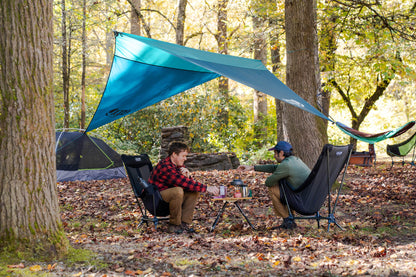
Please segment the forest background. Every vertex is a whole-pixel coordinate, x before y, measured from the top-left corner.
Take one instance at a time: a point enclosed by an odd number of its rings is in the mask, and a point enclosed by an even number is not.
[[[148,243],[148,237],[137,234],[131,189],[125,178],[120,183],[108,182],[109,190],[104,191],[102,182],[87,183],[77,182],[69,187],[59,187],[65,194],[57,195],[54,128],[68,127],[85,128],[97,105],[110,69],[113,46],[112,30],[128,31],[135,26],[131,32],[200,49],[260,59],[284,82],[312,105],[358,129],[370,131],[400,126],[414,117],[414,29],[416,4],[409,1],[321,1],[285,0],[284,15],[280,3],[267,1],[245,3],[229,1],[209,2],[186,1],[172,2],[93,1],[3,0],[0,4],[0,108],[0,267],[7,264],[7,268],[21,268],[20,261],[26,257],[40,259],[60,259],[72,251],[70,243],[79,243],[78,236],[89,239],[80,225],[92,232],[91,241],[95,241],[95,228],[105,229],[103,240],[109,242],[111,254],[114,240],[107,240],[107,234],[114,235],[116,225],[127,224],[126,236],[139,235],[142,239],[133,243]],[[263,151],[277,139],[289,137],[292,144],[313,162],[313,153],[326,138],[326,125],[313,116],[225,79],[218,79],[96,130],[122,152],[146,152],[157,156],[161,126],[186,125],[191,128],[193,150],[199,152],[234,150],[243,159]],[[348,194],[343,195],[344,223],[351,228],[353,239],[343,235],[343,241],[356,241],[369,255],[367,261],[375,261],[374,257],[393,258],[397,270],[403,269],[403,256],[414,271],[414,240],[414,168],[396,167],[390,170],[378,166],[364,171],[353,170]],[[262,231],[274,224],[271,212],[265,211],[264,177],[253,179],[257,203],[262,211],[252,210],[249,217],[259,215]],[[231,171],[202,172],[201,183],[227,183],[236,175]],[[350,139],[328,129],[329,142],[344,143]],[[290,264],[293,253],[273,261],[273,265],[284,264],[283,273]],[[197,221],[206,223],[215,209],[200,207],[205,211]],[[334,259],[339,255],[338,241],[339,235],[332,236]],[[325,257],[326,248],[321,248],[317,260],[333,262],[332,258]],[[71,200],[76,204],[63,207],[70,213],[61,217],[61,204],[67,205]],[[362,251],[358,248],[354,264],[361,265]],[[389,263],[380,260],[367,266],[372,269]],[[208,270],[216,269],[217,261],[207,261]],[[115,223],[108,224],[109,212],[114,212]],[[374,242],[384,247],[372,252]],[[97,209],[89,209],[89,203],[97,202]],[[293,241],[285,249],[291,249],[299,242]],[[77,213],[84,221],[73,221]],[[88,218],[77,211],[91,212]],[[319,270],[328,270],[324,261]],[[260,254],[268,252],[270,248],[258,250]],[[195,244],[207,245],[196,238]],[[254,253],[260,262],[264,256]],[[368,243],[361,243],[361,233]],[[125,189],[126,194],[118,193],[120,188]],[[385,248],[395,243],[394,250]],[[385,229],[394,234],[385,236]],[[126,218],[119,209],[126,210]],[[348,268],[351,261],[344,259]],[[345,259],[352,252],[345,252]],[[263,220],[264,214],[271,220]],[[303,261],[297,255],[295,261]],[[132,3],[135,8],[132,18]],[[101,211],[106,216],[98,217]]]
[[[54,0],[54,76],[56,128],[86,128],[100,100],[110,70],[114,46],[113,30],[141,35],[198,49],[232,55],[259,59],[281,80],[286,84],[286,53],[284,19],[284,1],[258,0],[160,1],[130,0],[124,1]],[[416,95],[415,90],[415,3],[411,1],[346,1],[318,1],[317,18],[321,87],[316,94],[316,103],[309,103],[321,110],[327,110],[332,118],[358,130],[374,133],[398,127],[415,118]],[[199,86],[99,128],[91,133],[103,138],[121,153],[148,153],[156,160],[159,153],[161,127],[184,125],[189,127],[193,152],[205,152],[234,151],[243,162],[256,162],[259,158],[273,158],[265,149],[280,139],[289,139],[285,130],[285,123],[282,119],[283,103],[250,88],[223,78],[219,78]],[[351,139],[330,123],[327,131],[329,143],[342,144],[349,143]],[[376,153],[384,155],[386,144],[396,141],[388,140],[376,144]],[[367,144],[358,143],[357,149],[367,150]],[[399,137],[396,142],[405,138]]]

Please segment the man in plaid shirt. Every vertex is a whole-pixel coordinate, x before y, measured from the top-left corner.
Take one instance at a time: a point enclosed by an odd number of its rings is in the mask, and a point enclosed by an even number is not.
[[[178,234],[184,231],[190,232],[195,232],[191,226],[193,214],[200,192],[208,192],[217,196],[219,192],[218,187],[205,185],[196,181],[191,177],[188,169],[184,167],[189,148],[185,143],[179,142],[172,142],[169,146],[168,153],[168,157],[160,161],[153,170],[148,182],[157,186],[164,201],[168,202],[170,211],[169,232],[173,232]]]

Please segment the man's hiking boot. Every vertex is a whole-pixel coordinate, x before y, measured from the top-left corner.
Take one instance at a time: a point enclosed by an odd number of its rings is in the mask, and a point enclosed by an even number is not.
[[[196,232],[194,228],[193,229],[191,225],[190,227],[190,224],[183,222],[182,222],[181,226],[183,230],[184,231],[188,233],[194,233]]]
[[[169,233],[181,234],[184,231],[181,225],[179,225],[169,224],[168,229]]]
[[[281,225],[277,226],[271,228],[271,230],[281,229],[285,229],[290,230],[295,229],[297,226],[293,219],[291,219],[288,217],[289,218],[284,218],[283,223]]]

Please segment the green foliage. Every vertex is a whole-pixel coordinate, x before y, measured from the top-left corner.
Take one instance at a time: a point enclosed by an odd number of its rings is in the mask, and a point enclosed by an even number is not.
[[[120,151],[131,153],[147,153],[153,157],[157,157],[159,153],[161,128],[175,126],[188,126],[191,142],[190,146],[193,152],[223,152],[234,151],[242,154],[257,151],[260,145],[268,144],[275,139],[272,134],[276,124],[274,116],[266,116],[264,120],[257,125],[264,127],[270,132],[270,136],[266,134],[260,138],[254,138],[253,126],[250,119],[251,111],[248,103],[241,103],[236,96],[231,96],[227,106],[221,102],[218,95],[209,83],[197,88],[170,98],[104,126],[100,131],[104,137],[113,142]],[[219,116],[221,110],[226,110],[228,114],[228,124],[224,125]]]
[[[46,272],[41,271],[39,272],[34,272],[29,269],[31,268],[25,268],[19,269],[21,268],[11,269],[7,268],[7,266],[4,266],[4,267],[0,265],[0,276],[8,276],[13,277],[11,276],[26,277],[43,277],[50,276],[50,274]]]
[[[78,264],[83,264],[96,266],[98,268],[103,268],[107,266],[107,265],[98,260],[96,254],[90,250],[82,249],[71,248],[67,256],[66,256],[64,261],[67,265],[72,266]]]
[[[26,253],[17,251],[10,251],[10,249],[3,249],[0,253],[0,276],[52,276],[45,270],[47,266],[40,256],[33,257],[31,253]],[[78,249],[70,247],[66,256],[59,260],[52,261],[54,262],[62,261],[68,267],[72,267],[84,265],[92,266],[99,270],[100,269],[108,267],[108,265],[100,260],[95,253],[89,250],[82,249]],[[44,270],[40,271],[31,270],[29,265],[39,266]],[[23,268],[17,267],[10,269],[8,265],[17,265],[22,263],[24,267]]]
[[[348,108],[353,119],[367,109],[377,109],[376,104],[367,105],[367,101],[376,95],[376,88],[383,88],[386,83],[390,87],[391,80],[412,80],[414,64],[409,59],[412,55],[410,49],[414,49],[415,37],[408,36],[410,29],[408,11],[410,2],[404,1],[403,6],[397,5],[392,1],[379,2],[369,5],[359,4],[350,6],[346,1],[345,5],[342,1],[328,6],[324,5],[320,6],[320,16],[325,23],[331,24],[331,36],[327,35],[326,25],[322,25],[321,45],[325,45],[327,51],[320,54],[327,63],[329,55],[333,55],[329,61],[333,64],[333,68],[323,76],[323,82],[329,84],[331,80],[336,82],[338,86],[326,86],[325,88],[332,91],[332,106]],[[336,40],[336,45],[330,48],[330,40]],[[340,89],[345,93],[342,99],[338,94]]]
[[[20,252],[16,252],[14,247],[7,246],[0,250],[0,267],[3,266],[7,266],[7,264],[10,264],[17,263],[21,260],[21,256]]]
[[[360,3],[318,1],[318,19],[321,69],[324,73],[322,79],[325,89],[331,91],[331,115],[336,120],[351,120],[360,110],[382,80],[394,78],[385,93],[387,99],[393,101],[391,113],[412,120],[415,116],[414,107],[415,53],[415,42],[408,35],[414,15],[409,12],[413,1],[403,0],[399,5],[397,1],[389,1],[364,4]],[[243,162],[270,158],[270,154],[263,147],[275,143],[276,120],[273,99],[269,97],[268,114],[261,122],[254,125],[251,99],[249,89],[230,87],[230,99],[221,99],[215,80],[102,127],[95,131],[121,153],[148,153],[154,158],[159,155],[160,131],[163,127],[183,125],[189,128],[194,152],[234,151]],[[86,124],[90,121],[100,100],[110,68],[114,41],[112,30],[130,32],[128,1],[104,1],[87,2],[87,12],[86,27],[87,31]],[[256,13],[275,23],[263,27],[265,35],[278,35],[284,32],[284,2],[259,1],[235,1],[228,3],[227,27],[229,32],[228,45],[229,54],[251,58],[253,46],[253,33],[252,18]],[[67,29],[70,65],[70,128],[79,128],[81,112],[81,48],[82,1],[66,1]],[[185,36],[186,46],[216,52],[218,45],[212,31],[218,27],[216,1],[193,2],[192,13],[187,13]],[[174,19],[177,11],[169,1],[147,2],[142,11],[145,21],[149,26],[152,38],[175,42]],[[54,67],[56,128],[63,128],[64,114],[62,92],[62,56],[61,1],[54,0]],[[381,100],[369,107],[372,111],[371,118],[380,129],[391,127],[394,123],[379,115],[373,116],[381,106]],[[348,138],[337,129],[329,127],[328,131],[329,143],[341,144],[348,143]],[[327,80],[334,78],[347,95],[348,100],[342,99]],[[279,37],[281,60],[285,60],[285,42]],[[283,61],[276,75],[284,81],[285,66]],[[228,121],[226,125],[219,119],[225,110],[228,114]],[[262,135],[254,136],[257,130],[267,130]],[[339,116],[341,110],[346,110],[351,114]],[[362,128],[370,126],[372,122],[363,122]]]

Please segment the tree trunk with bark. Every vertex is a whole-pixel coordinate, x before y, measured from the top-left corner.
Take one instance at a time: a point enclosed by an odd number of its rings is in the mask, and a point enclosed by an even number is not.
[[[131,26],[131,31],[132,33],[137,35],[141,35],[141,27],[143,27],[145,34],[148,38],[152,38],[149,24],[144,20],[144,16],[141,12],[141,0],[127,0],[127,1],[131,6],[131,14],[132,12],[131,19],[131,24],[133,24],[133,20],[135,23],[137,17],[137,23],[139,27],[139,31],[136,27]]]
[[[266,38],[264,32],[265,24],[265,20],[266,22],[264,11],[265,7],[264,2],[261,1],[253,3],[253,18],[252,16],[254,33],[253,49],[254,59],[262,60],[263,64],[267,64]],[[255,90],[253,92],[253,107],[254,119],[255,129],[254,127],[255,136],[259,138],[267,134],[267,131],[261,122],[267,114],[267,98],[265,94],[259,91]]]
[[[80,128],[85,130],[86,118],[85,95],[86,85],[86,53],[87,49],[86,42],[86,0],[83,0],[82,8],[83,12],[82,25],[82,63],[81,84],[81,117]]]
[[[64,106],[64,128],[69,128],[69,65],[68,40],[67,33],[66,16],[67,10],[66,12],[66,7],[65,0],[61,0],[62,19],[61,20],[62,43],[61,48],[62,46],[62,80],[63,84],[62,86],[63,90]]]
[[[110,70],[112,64],[113,56],[113,47],[114,35],[113,31],[110,30],[110,28],[107,28],[106,33],[105,47],[106,59],[106,67]]]
[[[227,21],[227,10],[228,0],[218,0],[218,4],[217,31],[216,38],[218,46],[218,52],[221,54],[228,54],[228,44]],[[224,128],[227,128],[229,115],[228,113],[229,95],[229,79],[225,77],[221,76],[218,79],[218,83],[220,99],[220,105],[219,118],[221,123]]]
[[[136,10],[140,11],[141,7],[141,0],[130,0],[132,8],[131,6],[130,26],[131,32],[131,33],[137,35],[141,35],[141,30],[140,19]]]
[[[280,35],[279,34],[279,29],[278,20],[275,16],[270,16],[268,20],[269,28],[269,43],[271,59],[272,67],[272,71],[276,76],[280,70],[281,64],[280,43],[279,39]],[[285,107],[285,103],[276,98],[275,97],[276,117],[276,135],[277,141],[284,140],[288,140],[286,128],[283,122],[283,115]],[[276,4],[274,0],[269,0],[269,7],[273,8],[273,10],[276,10]]]
[[[320,51],[321,55],[320,66],[322,74],[328,76],[326,80],[333,78],[335,71],[335,65],[336,61],[335,58],[337,47],[336,20],[336,16],[330,11],[338,9],[335,3],[328,0],[324,2],[327,7],[326,12],[327,10],[326,16],[323,16],[322,21],[320,35]],[[328,116],[329,112],[331,96],[331,91],[329,87],[324,83],[321,87],[321,92],[318,98],[318,103],[320,103],[320,109],[322,113]],[[326,126],[329,124],[326,122]]]
[[[44,255],[55,258],[67,250],[68,242],[64,235],[60,219],[56,182],[55,156],[54,149],[55,144],[53,90],[53,25],[52,16],[53,12],[52,1],[46,0],[1,0],[0,5],[0,78],[0,179],[0,249],[11,249],[15,251],[28,250],[39,258]]]
[[[316,106],[318,93],[320,88],[320,79],[318,53],[316,0],[305,1],[303,0],[285,0],[285,19],[286,35],[287,57],[287,65],[286,80],[289,87],[300,96],[312,105]],[[325,124],[323,120],[310,113],[304,111],[293,106],[287,106],[287,111],[284,115],[285,123],[287,127],[288,131],[289,140],[293,147],[296,154],[310,167],[314,165],[327,139]]]
[[[178,3],[178,11],[176,29],[176,44],[180,45],[184,45],[184,28],[185,24],[186,12],[187,0],[179,0]]]

